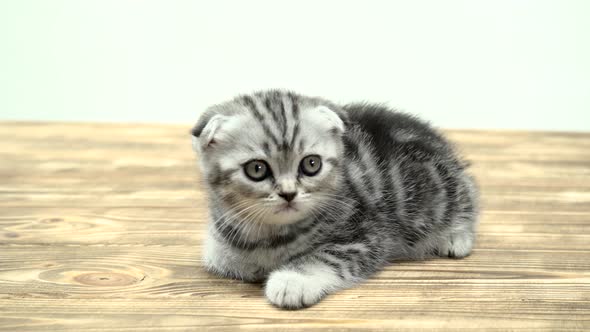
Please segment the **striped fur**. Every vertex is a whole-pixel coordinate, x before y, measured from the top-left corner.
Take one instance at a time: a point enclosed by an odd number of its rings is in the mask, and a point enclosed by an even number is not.
[[[411,116],[371,104],[356,104],[340,106],[320,98],[311,98],[286,91],[272,90],[241,96],[207,110],[193,129],[194,143],[209,194],[211,219],[204,258],[209,271],[223,276],[250,281],[266,281],[265,294],[270,302],[281,308],[300,308],[315,304],[327,294],[353,285],[369,277],[390,262],[399,259],[417,259],[433,255],[462,258],[471,252],[478,215],[478,192],[473,179],[465,171],[466,164],[457,157],[451,144],[427,124]],[[250,160],[264,160],[269,166],[273,175],[256,183],[246,176],[242,166]],[[314,154],[322,157],[322,168],[316,176],[305,176],[299,170],[299,163],[305,156]],[[287,191],[296,193],[291,210],[278,194]]]

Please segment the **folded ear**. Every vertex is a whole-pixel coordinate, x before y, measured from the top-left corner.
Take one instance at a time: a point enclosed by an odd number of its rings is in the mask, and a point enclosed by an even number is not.
[[[345,121],[344,114],[340,114],[341,112],[332,109],[326,106],[320,105],[314,111],[315,115],[321,123],[325,124],[328,128],[328,130],[334,134],[342,134],[345,129]]]
[[[191,131],[192,137],[193,147],[197,152],[208,148],[212,146],[216,143],[215,138],[221,126],[228,118],[226,115],[218,114],[215,110],[211,109],[203,113],[196,124]]]

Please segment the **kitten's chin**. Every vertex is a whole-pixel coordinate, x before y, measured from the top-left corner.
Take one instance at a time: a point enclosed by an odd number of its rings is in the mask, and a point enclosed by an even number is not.
[[[285,225],[297,223],[305,218],[308,215],[300,205],[294,206],[282,206],[275,208],[273,212],[267,214],[262,222],[266,224],[277,225]]]

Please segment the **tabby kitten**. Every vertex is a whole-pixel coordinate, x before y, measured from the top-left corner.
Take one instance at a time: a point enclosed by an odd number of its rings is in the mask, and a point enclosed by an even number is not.
[[[328,294],[354,285],[366,279],[393,260],[422,258],[433,255],[458,258],[467,256],[472,250],[478,214],[478,193],[473,179],[465,171],[466,166],[455,153],[451,144],[427,124],[411,116],[393,111],[379,105],[355,104],[341,106],[320,98],[312,98],[286,91],[272,90],[241,96],[205,110],[192,132],[194,148],[198,153],[210,200],[210,222],[204,257],[207,269],[213,273],[250,282],[266,280],[265,295],[272,304],[282,308],[301,308],[315,304]]]

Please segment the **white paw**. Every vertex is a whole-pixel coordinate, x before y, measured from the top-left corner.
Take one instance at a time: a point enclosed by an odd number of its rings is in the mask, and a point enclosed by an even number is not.
[[[321,281],[311,275],[306,275],[290,270],[274,271],[269,277],[265,289],[265,295],[271,303],[278,307],[288,309],[297,309],[310,306],[320,301],[326,292],[321,286]]]
[[[462,258],[467,256],[471,253],[473,245],[473,238],[471,234],[467,233],[455,233],[450,236],[450,238],[443,243],[440,249],[440,256],[446,256],[452,258]]]

